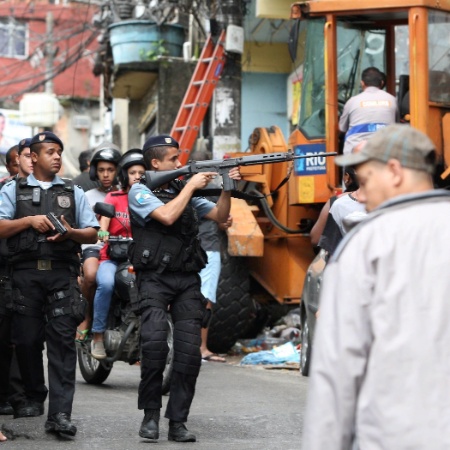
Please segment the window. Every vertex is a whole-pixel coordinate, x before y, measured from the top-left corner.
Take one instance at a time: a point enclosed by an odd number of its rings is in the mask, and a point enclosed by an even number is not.
[[[450,13],[439,11],[430,11],[428,15],[428,41],[429,63],[429,100],[438,103],[450,104],[450,40],[449,36],[450,24]]]
[[[22,58],[26,57],[26,34],[27,28],[26,23],[15,21],[13,17],[8,20],[0,20],[0,56],[3,56],[15,58]]]

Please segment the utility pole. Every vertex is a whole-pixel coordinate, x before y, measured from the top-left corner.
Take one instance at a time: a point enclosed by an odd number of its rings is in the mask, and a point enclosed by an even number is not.
[[[45,92],[52,94],[53,92],[53,73],[54,55],[55,55],[53,35],[54,19],[52,12],[47,12],[46,19],[46,34],[47,36],[45,49],[46,55],[46,76],[47,80],[45,84]]]
[[[227,56],[226,62],[220,81],[215,89],[212,116],[212,136],[214,136],[214,149],[213,158],[220,159],[225,154],[229,152],[241,152],[241,101],[242,79],[241,58],[240,54],[230,52]],[[214,17],[218,34],[221,29],[227,29],[227,26],[231,24],[241,26],[243,22],[241,0],[223,0],[216,2],[216,8]]]

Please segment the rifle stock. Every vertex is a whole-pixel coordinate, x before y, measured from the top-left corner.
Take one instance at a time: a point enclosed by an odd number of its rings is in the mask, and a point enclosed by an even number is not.
[[[190,161],[187,165],[175,170],[167,171],[145,171],[145,183],[150,190],[153,190],[160,187],[181,176],[203,172],[215,172],[223,177],[223,187],[224,191],[230,191],[235,189],[235,180],[231,179],[228,175],[229,170],[234,167],[264,164],[269,164],[292,161],[296,159],[303,159],[313,157],[322,157],[335,156],[337,152],[319,153],[312,155],[294,155],[288,151],[284,153],[273,153],[257,155],[244,156],[236,158],[230,158],[222,160]]]

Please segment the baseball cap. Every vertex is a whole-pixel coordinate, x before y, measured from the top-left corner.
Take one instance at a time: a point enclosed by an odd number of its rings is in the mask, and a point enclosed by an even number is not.
[[[62,151],[64,149],[62,141],[53,133],[49,131],[44,131],[42,132],[37,134],[31,139],[30,146],[34,144],[43,143],[54,143],[58,144],[61,148]]]
[[[18,145],[19,153],[18,151],[19,155],[25,148],[29,148],[31,144],[31,138],[25,138],[20,141]]]
[[[169,135],[165,135],[152,136],[145,141],[143,148],[143,152],[151,148],[162,146],[167,146],[172,147],[179,148],[179,143]]]
[[[407,125],[394,124],[386,127],[373,134],[359,153],[348,154],[335,157],[335,163],[340,166],[352,166],[364,163],[370,160],[375,160],[387,163],[391,159],[397,159],[403,167],[411,169],[420,170],[433,174],[435,169],[436,159],[435,147],[433,143],[425,134],[414,128]]]

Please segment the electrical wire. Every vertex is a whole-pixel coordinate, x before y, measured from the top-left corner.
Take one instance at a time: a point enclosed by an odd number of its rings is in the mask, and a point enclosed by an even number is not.
[[[51,74],[49,77],[48,75],[38,82],[20,91],[14,93],[7,96],[0,96],[0,102],[8,99],[14,99],[26,93],[35,91],[39,87],[43,85],[48,81],[54,78],[58,75],[63,72],[74,64],[80,57],[78,53],[67,58],[65,62],[58,67],[53,69]],[[86,41],[86,46],[93,42],[97,35],[95,31]]]
[[[88,37],[70,46],[70,42],[74,37],[93,29],[88,22],[91,4],[89,0],[89,4],[85,11],[84,19],[80,24],[79,20],[68,18],[64,20],[64,29],[59,28],[53,37],[54,43],[65,43],[66,47],[64,53],[65,60],[55,67],[53,69],[50,74],[46,71],[35,72],[21,77],[17,76],[23,69],[23,64],[30,61],[38,49],[42,50],[45,45],[46,34],[44,35],[35,34],[27,37],[27,42],[39,42],[40,44],[35,48],[33,53],[22,59],[17,60],[10,64],[3,65],[0,69],[10,79],[0,82],[0,88],[38,79],[41,79],[36,83],[12,94],[0,97],[0,100],[16,98],[39,87],[58,75],[68,68],[75,64],[76,66],[81,58],[85,57],[85,50],[94,40],[98,34],[97,30],[92,31]],[[14,20],[24,20],[31,21],[29,9],[31,3],[29,0],[20,14],[15,14],[15,9],[11,7],[11,14]],[[44,11],[53,11],[57,12],[56,22],[60,20],[64,13],[67,13],[67,8],[56,7],[46,7]],[[75,89],[76,69],[73,78],[73,86],[72,95],[75,95]]]

